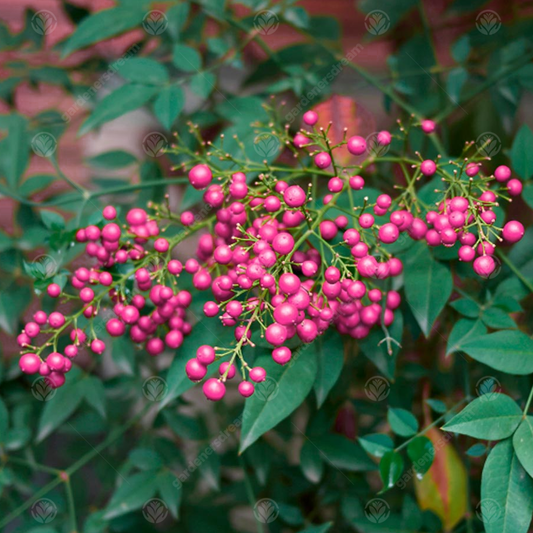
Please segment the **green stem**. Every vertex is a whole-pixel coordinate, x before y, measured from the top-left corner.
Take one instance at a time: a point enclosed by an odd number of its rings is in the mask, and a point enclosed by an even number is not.
[[[245,487],[249,503],[253,510],[257,502],[250,479],[246,471],[246,466],[243,458],[239,455],[239,462],[243,471],[244,477]],[[258,533],[264,533],[263,524],[256,519],[257,529]],[[254,515],[255,518],[255,512]]]
[[[523,413],[523,418],[525,419],[529,410],[531,403],[533,400],[533,387],[532,387],[525,407]]]

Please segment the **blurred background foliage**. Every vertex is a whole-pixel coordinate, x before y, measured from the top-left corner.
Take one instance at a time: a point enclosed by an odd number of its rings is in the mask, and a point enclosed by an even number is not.
[[[201,198],[183,186],[185,156],[166,151],[177,140],[194,152],[199,146],[187,123],[197,124],[205,136],[232,154],[258,162],[287,155],[257,149],[258,123],[270,120],[262,106],[275,94],[280,120],[296,132],[303,111],[318,104],[337,126],[365,136],[402,120],[436,119],[441,141],[412,132],[412,146],[427,157],[459,155],[466,141],[489,140],[487,151],[493,165],[507,163],[525,182],[523,199],[512,203],[513,217],[530,223],[526,202],[533,208],[533,136],[529,127],[533,81],[533,17],[528,2],[369,0],[354,2],[214,0],[150,2],[146,0],[71,1],[14,7],[0,2],[0,186],[3,230],[0,234],[0,324],[4,354],[1,367],[0,444],[2,449],[0,523],[7,531],[56,532],[152,531],[158,521],[146,518],[145,502],[156,497],[166,502],[169,515],[157,527],[168,531],[363,531],[483,531],[479,515],[480,473],[486,448],[465,437],[450,442],[436,429],[427,434],[442,459],[442,469],[384,494],[375,461],[434,419],[440,427],[460,398],[496,387],[523,401],[529,390],[531,378],[510,376],[480,364],[470,365],[457,353],[473,331],[531,329],[530,298],[533,276],[533,232],[511,250],[499,276],[482,286],[460,267],[453,271],[460,294],[439,318],[439,334],[426,340],[408,306],[402,306],[404,328],[402,357],[389,359],[372,338],[358,346],[335,339],[314,347],[319,366],[325,354],[335,359],[335,380],[324,378],[297,413],[237,456],[242,404],[206,405],[175,379],[168,357],[154,363],[126,341],[117,341],[107,361],[86,361],[69,375],[69,383],[49,401],[19,374],[14,336],[36,307],[35,298],[50,280],[65,284],[65,266],[78,258],[82,248],[68,244],[79,224],[99,223],[101,207],[109,203],[125,208],[160,200],[167,191],[174,209],[201,205]],[[175,476],[225,432],[224,442],[177,488]],[[172,393],[158,410],[158,383],[147,382],[153,375],[165,378]],[[57,516],[31,511],[38,495],[55,503]],[[261,511],[264,519],[256,520],[250,511],[262,497],[276,502],[276,520],[267,504]],[[425,453],[427,442],[419,440],[404,456],[408,464]],[[389,187],[393,179],[387,173],[374,175],[374,187]],[[400,454],[392,455],[384,476],[399,469]],[[45,296],[42,305],[48,312],[55,304]],[[348,356],[341,374],[343,348]],[[354,357],[359,348],[366,357]],[[481,381],[490,375],[493,385]]]

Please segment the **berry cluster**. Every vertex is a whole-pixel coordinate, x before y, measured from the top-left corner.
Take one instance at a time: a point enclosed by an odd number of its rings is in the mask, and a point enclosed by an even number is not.
[[[52,283],[47,290],[49,297],[80,301],[80,309],[66,317],[59,312],[38,311],[17,338],[23,353],[19,366],[24,373],[45,375],[52,387],[61,386],[81,345],[87,345],[94,354],[104,353],[105,343],[94,334],[93,319],[108,312],[104,327],[111,337],[127,335],[154,357],[166,348],[178,349],[193,327],[186,316],[193,297],[190,291],[178,288],[179,275],[190,275],[193,288],[213,294],[203,307],[204,315],[233,330],[235,341],[231,347],[200,346],[184,368],[191,381],[201,381],[207,374],[209,365],[218,362],[219,377],[207,379],[202,386],[207,399],[219,400],[225,396],[226,382],[235,377],[239,366],[242,379],[237,388],[244,398],[254,394],[254,385],[267,379],[264,368],[248,366],[242,351],[262,337],[271,347],[272,360],[281,365],[289,364],[297,343],[311,343],[331,327],[357,340],[366,337],[374,327],[382,329],[391,353],[389,330],[402,297],[390,287],[388,279],[402,274],[403,262],[392,254],[389,247],[401,238],[426,241],[429,246],[458,246],[458,260],[472,262],[475,273],[487,278],[495,268],[493,256],[497,241],[518,242],[525,230],[518,221],[510,221],[502,228],[495,225],[497,199],[520,194],[522,186],[505,166],[498,167],[492,176],[484,176],[478,153],[465,157],[472,144],[466,144],[464,158],[444,164],[436,161],[374,154],[363,137],[354,136],[333,144],[328,138],[328,129],[315,127],[320,117],[311,110],[303,116],[305,126],[291,139],[286,128],[276,132],[296,157],[311,160],[316,168],[272,167],[267,164],[253,171],[249,161],[240,161],[208,142],[200,154],[182,149],[194,163],[187,175],[191,186],[204,192],[203,199],[211,214],[200,220],[192,210],[172,214],[168,203],[129,210],[121,227],[114,206],[104,207],[102,224],[81,228],[76,235],[77,242],[86,243],[86,254],[95,261],[91,268],[80,267],[73,273],[69,290]],[[365,178],[380,161],[399,165],[405,174],[404,184],[394,186],[399,195],[380,194],[372,202],[367,195],[355,206],[354,194],[364,195]],[[416,184],[437,174],[445,185],[435,209],[425,205],[416,193]],[[179,243],[198,232],[196,255],[183,263],[171,255]],[[401,125],[398,135],[383,130],[377,134],[377,144],[383,148],[408,135],[408,128]],[[335,151],[343,145],[361,163],[341,169],[335,162]],[[69,333],[71,341],[59,354],[57,347],[61,333]],[[241,168],[219,169],[214,161],[217,157]],[[425,133],[433,133],[436,125],[428,119],[419,125]],[[177,225],[181,231],[166,239],[161,234]],[[88,326],[78,328],[77,321],[83,316]],[[42,335],[47,337],[37,347],[34,340]]]

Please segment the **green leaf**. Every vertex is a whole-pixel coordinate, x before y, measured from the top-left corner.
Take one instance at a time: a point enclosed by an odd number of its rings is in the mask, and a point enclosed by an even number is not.
[[[182,2],[169,8],[166,12],[166,16],[168,20],[168,28],[174,40],[178,40],[180,33],[187,21],[189,15],[190,7],[189,2]]]
[[[439,400],[435,399],[427,399],[425,400],[426,404],[430,406],[432,410],[440,414],[446,413],[447,409],[447,408],[445,403]]]
[[[455,323],[448,337],[446,352],[446,356],[455,352],[462,351],[463,344],[468,342],[470,339],[479,337],[487,333],[487,329],[480,320],[475,321],[466,319],[461,319]]]
[[[419,425],[417,420],[414,415],[405,409],[397,408],[389,408],[387,416],[387,419],[392,430],[398,435],[405,437],[411,436],[417,433]]]
[[[344,353],[343,338],[336,332],[330,331],[325,334],[314,341],[313,346],[315,350],[317,361],[317,375],[314,385],[314,389],[317,401],[317,407],[320,409],[324,403],[329,393],[337,381],[343,368],[344,358]]]
[[[403,471],[404,463],[401,455],[394,451],[389,451],[384,454],[380,461],[379,466],[380,476],[384,484],[383,490],[387,490],[393,487],[400,477]]]
[[[173,473],[167,470],[166,470],[158,474],[157,479],[157,487],[162,499],[168,507],[172,516],[177,520],[179,516],[179,509],[182,493],[182,485]]]
[[[472,300],[466,298],[462,298],[454,301],[448,304],[461,314],[470,318],[477,318],[480,313],[480,309],[477,303]]]
[[[28,197],[35,192],[44,189],[57,179],[55,176],[47,175],[36,175],[30,177],[23,182],[18,189],[19,194],[24,197]]]
[[[424,334],[428,337],[435,321],[447,302],[451,294],[453,283],[449,268],[443,264],[433,259],[428,247],[422,243],[417,243],[406,257],[405,263],[404,278],[406,297],[412,311]]]
[[[134,58],[128,59],[121,65],[117,62],[111,66],[117,66],[117,73],[130,82],[137,83],[144,85],[162,85],[168,83],[169,79],[168,72],[164,65],[152,59],[143,57],[144,58]]]
[[[447,92],[451,102],[455,104],[459,103],[462,90],[468,78],[468,72],[464,68],[460,67],[450,71],[446,80],[446,92]]]
[[[158,87],[140,85],[138,84],[128,84],[120,87],[102,99],[97,105],[93,112],[85,121],[80,128],[78,135],[82,135],[105,123],[115,119],[146,104],[158,91]]]
[[[8,136],[0,142],[0,172],[3,171],[8,183],[12,189],[16,188],[28,165],[29,161],[29,157],[30,141],[28,131],[28,120],[21,115],[15,114],[7,116],[7,127],[2,126],[0,129],[8,129]]]
[[[300,533],[328,533],[333,524],[333,522],[327,522],[329,523],[322,524],[320,525],[307,527],[299,532]]]
[[[470,457],[474,457],[476,458],[481,457],[487,453],[487,449],[486,446],[480,443],[477,443],[472,446],[466,451],[466,455]]]
[[[157,477],[154,471],[148,471],[135,474],[125,479],[115,492],[105,510],[104,519],[109,520],[141,508],[149,500],[153,497],[157,489]]]
[[[478,361],[504,373],[516,375],[525,375],[533,372],[533,340],[523,332],[514,330],[506,330],[493,333],[487,335],[477,336],[462,344],[461,349],[471,357]]]
[[[7,433],[9,425],[9,413],[5,404],[1,397],[0,400],[0,442],[4,442],[7,437]]]
[[[138,469],[147,471],[148,470],[155,470],[159,469],[163,465],[163,461],[161,456],[155,451],[151,449],[145,448],[134,448],[129,454],[129,459]]]
[[[320,454],[326,464],[332,465],[336,468],[353,472],[361,472],[375,470],[375,464],[367,455],[359,444],[340,435],[328,434],[313,438],[308,437],[320,452]]]
[[[419,479],[421,479],[430,468],[435,457],[435,451],[431,440],[424,436],[420,436],[415,438],[408,444],[407,453],[413,464],[413,467]]]
[[[79,385],[83,392],[86,401],[91,406],[104,418],[106,418],[106,404],[105,389],[101,380],[91,376],[82,380]]]
[[[75,380],[67,380],[66,384],[54,391],[51,391],[44,378],[37,383],[34,381],[33,388],[38,391],[36,393],[39,398],[46,399],[45,405],[40,417],[38,427],[36,441],[40,442],[50,435],[56,429],[68,419],[77,409],[83,398],[83,390]],[[71,374],[67,377],[71,378]],[[38,388],[40,384],[41,388]]]
[[[511,151],[511,160],[513,169],[519,176],[525,180],[529,179],[533,174],[533,133],[528,125],[524,124],[519,131],[514,139]]]
[[[497,444],[490,453],[483,468],[481,484],[481,512],[486,533],[527,533],[533,512],[533,480],[526,474],[513,450],[511,438]]]
[[[310,23],[310,19],[308,14],[306,10],[302,7],[296,6],[298,7],[292,7],[285,10],[283,15],[285,20],[289,23],[296,27],[300,29],[307,29]]]
[[[195,462],[200,462],[199,473],[206,484],[211,490],[220,491],[220,457],[216,451],[211,447],[207,447],[205,451],[201,449]]]
[[[170,130],[174,122],[183,108],[185,101],[184,94],[182,88],[176,85],[171,85],[161,90],[154,102],[154,111],[157,118],[166,129]]]
[[[481,318],[484,323],[489,327],[495,329],[505,329],[516,328],[517,326],[513,319],[509,315],[508,313],[496,307],[491,307],[484,310]]]
[[[112,151],[104,152],[88,159],[88,163],[92,166],[97,168],[114,169],[124,168],[133,164],[137,163],[137,158],[128,152],[120,150],[114,150]]]
[[[40,213],[42,221],[46,228],[50,230],[61,230],[65,228],[65,222],[62,216],[58,213],[52,211],[46,210],[41,210]]]
[[[100,11],[82,20],[76,30],[66,42],[61,53],[63,58],[69,55],[75,51],[124,32],[135,27],[141,23],[145,14],[145,10],[140,6],[124,6]]]
[[[453,58],[456,62],[461,63],[467,59],[470,53],[471,48],[468,34],[466,34],[461,36],[458,40],[453,43],[451,47],[451,53]]]
[[[377,433],[375,434],[369,434],[358,438],[359,442],[366,452],[376,457],[380,458],[386,453],[394,449],[394,444],[392,440],[388,435],[384,434]]]
[[[521,423],[513,436],[513,444],[515,452],[522,466],[531,477],[533,477],[533,417],[528,415]]]
[[[324,463],[319,448],[316,447],[311,440],[307,439],[303,445],[300,454],[300,466],[306,478],[312,483],[318,483],[322,477],[324,470]]]
[[[267,371],[267,380],[261,384],[256,385],[255,393],[246,400],[243,416],[240,449],[241,453],[267,431],[271,429],[288,416],[303,402],[313,386],[317,371],[317,363],[315,354],[313,350],[308,349],[309,345],[305,345],[293,353],[293,357],[290,362],[283,366],[279,365],[273,361],[270,355],[262,356],[255,362],[256,366],[262,366]]]
[[[452,418],[442,429],[446,431],[462,434],[481,439],[492,440],[500,440],[509,437],[515,430],[520,422],[522,413],[515,401],[505,394],[495,392],[488,395],[484,395],[474,400],[469,404],[459,413]]]
[[[209,72],[200,72],[192,77],[190,81],[190,88],[193,93],[198,96],[202,98],[207,98],[210,94],[214,87],[216,82],[216,76]]]
[[[176,44],[173,48],[173,64],[182,71],[187,72],[196,72],[200,70],[202,62],[199,52],[193,48],[182,44]]]

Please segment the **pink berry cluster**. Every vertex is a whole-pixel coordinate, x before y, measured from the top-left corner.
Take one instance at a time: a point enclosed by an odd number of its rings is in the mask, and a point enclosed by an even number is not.
[[[68,289],[53,283],[46,290],[51,297],[79,301],[80,309],[67,317],[56,311],[49,315],[39,310],[17,338],[23,352],[19,364],[24,373],[45,375],[53,387],[62,385],[80,346],[86,345],[96,354],[104,353],[105,343],[96,336],[92,321],[106,310],[105,329],[112,338],[127,335],[152,356],[180,347],[192,328],[186,314],[194,295],[178,286],[187,280],[197,292],[208,292],[203,311],[206,319],[218,320],[224,328],[232,328],[233,344],[227,347],[198,343],[195,356],[186,361],[185,373],[194,383],[205,379],[212,364],[218,365],[218,376],[206,379],[202,389],[209,400],[223,399],[228,381],[240,375],[238,390],[244,398],[253,395],[256,384],[267,379],[265,368],[248,365],[243,352],[263,338],[270,348],[273,361],[281,365],[291,364],[295,345],[311,343],[331,327],[355,339],[365,339],[374,328],[382,330],[386,339],[402,297],[390,287],[390,279],[403,273],[403,262],[389,250],[400,238],[426,241],[429,246],[452,246],[459,242],[458,259],[473,263],[474,271],[485,278],[496,268],[493,257],[496,241],[518,242],[525,230],[517,220],[498,227],[494,208],[500,199],[520,195],[523,186],[505,165],[497,168],[493,176],[484,175],[478,155],[443,164],[438,160],[412,159],[406,155],[380,156],[368,150],[366,138],[358,136],[346,137],[335,145],[328,138],[327,131],[316,126],[320,117],[312,110],[303,116],[304,128],[290,138],[287,127],[278,133],[295,157],[313,162],[303,169],[290,166],[273,169],[267,164],[251,178],[251,161],[238,161],[208,142],[208,152],[186,152],[194,164],[187,173],[190,186],[201,191],[210,214],[202,218],[191,209],[174,214],[167,203],[129,210],[122,225],[113,206],[104,207],[102,223],[77,230],[76,241],[86,244],[86,253],[94,264],[74,270]],[[383,193],[372,201],[365,194],[366,180],[380,159],[404,166],[406,184],[394,186],[399,195]],[[439,175],[445,186],[435,207],[427,206],[416,196],[416,183]],[[180,244],[197,233],[195,254],[183,263],[174,256]],[[335,153],[342,145],[361,163],[344,169],[335,163]],[[383,130],[376,135],[378,145],[387,146],[407,132],[402,126],[398,135]],[[60,354],[56,347],[61,333],[69,334],[72,342]],[[434,134],[436,124],[427,119],[419,125],[425,133]],[[229,171],[217,167],[216,157],[238,166]],[[175,225],[181,229],[168,238],[160,236]],[[77,326],[78,319],[85,319],[87,326]],[[47,336],[38,346],[39,335]],[[180,274],[191,278],[178,281]]]

